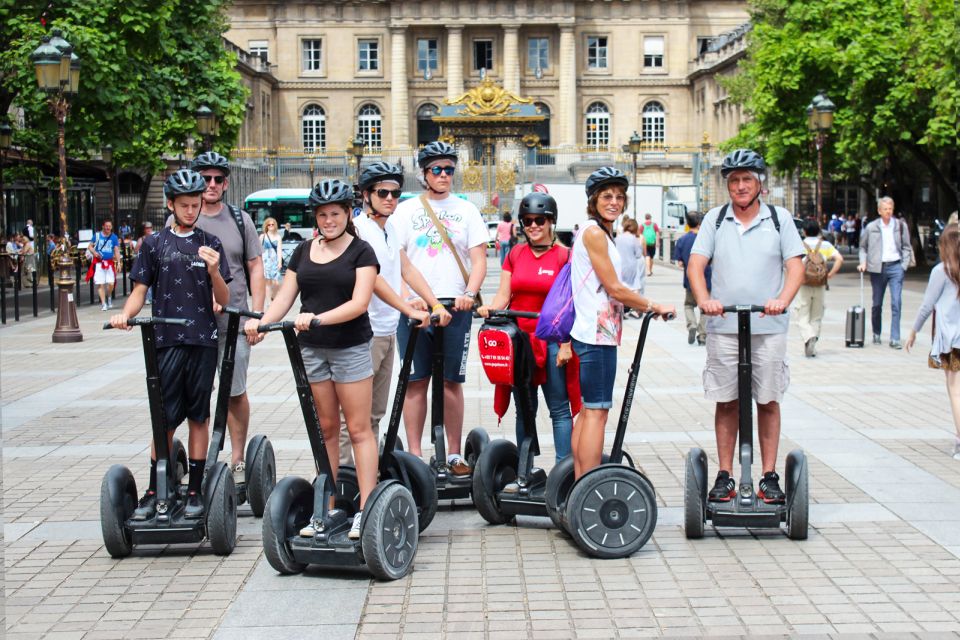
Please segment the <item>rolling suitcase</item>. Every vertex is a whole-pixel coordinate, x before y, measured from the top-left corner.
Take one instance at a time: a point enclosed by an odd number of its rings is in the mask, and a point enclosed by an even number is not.
[[[860,305],[851,307],[847,311],[846,319],[845,342],[846,347],[851,348],[863,348],[865,343],[865,320],[864,297],[863,272],[860,272]]]

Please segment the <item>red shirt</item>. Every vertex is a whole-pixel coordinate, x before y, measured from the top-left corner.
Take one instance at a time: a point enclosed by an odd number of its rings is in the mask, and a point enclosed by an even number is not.
[[[503,269],[511,273],[511,292],[510,309],[517,311],[528,311],[539,312],[548,293],[561,268],[568,262],[570,250],[556,244],[537,258],[528,245],[524,244],[513,248],[503,264]],[[532,335],[536,328],[537,320],[520,318],[518,321],[520,329]]]

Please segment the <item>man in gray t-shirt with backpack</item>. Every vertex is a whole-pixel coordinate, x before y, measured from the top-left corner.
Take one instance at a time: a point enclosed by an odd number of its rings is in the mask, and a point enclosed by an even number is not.
[[[229,185],[230,168],[227,159],[219,153],[208,151],[196,156],[190,167],[202,175],[207,184],[206,190],[203,194],[201,214],[196,223],[197,227],[219,238],[233,279],[229,284],[231,306],[263,312],[265,297],[265,281],[261,256],[262,249],[254,222],[247,213],[232,205],[224,204],[223,199]],[[246,384],[250,355],[250,346],[241,331],[237,343],[235,364],[228,408],[227,422],[232,450],[230,466],[237,484],[245,483],[245,464],[244,459],[250,415]],[[218,362],[223,358],[228,316],[218,312]]]

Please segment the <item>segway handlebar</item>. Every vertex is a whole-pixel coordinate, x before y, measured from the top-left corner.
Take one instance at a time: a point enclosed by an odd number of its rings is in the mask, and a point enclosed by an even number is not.
[[[127,319],[127,325],[131,327],[138,326],[161,324],[171,325],[188,326],[188,320],[176,318],[168,318],[148,316],[142,317],[135,317]],[[114,328],[109,322],[105,322],[102,328],[106,330]]]
[[[294,321],[280,321],[277,322],[262,324],[257,327],[258,332],[263,333],[294,328]],[[318,319],[314,319],[311,323],[311,328],[318,328],[323,325]]]
[[[502,310],[490,309],[488,311],[488,317],[493,318],[499,317],[506,318],[514,318],[537,319],[539,318],[539,313],[535,312],[517,311],[506,309]],[[475,311],[473,315],[476,318],[482,317]]]
[[[222,313],[237,315],[255,319],[259,319],[263,317],[263,312],[259,312],[242,309],[232,306],[226,306],[222,308]]]
[[[761,313],[765,311],[765,307],[762,305],[723,305],[723,313],[737,313],[741,311],[756,312]]]

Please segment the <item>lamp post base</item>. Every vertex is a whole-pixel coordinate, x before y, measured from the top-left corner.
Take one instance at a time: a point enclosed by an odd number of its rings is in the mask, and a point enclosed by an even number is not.
[[[52,343],[67,343],[80,342],[84,339],[79,326],[74,292],[74,283],[68,270],[73,266],[70,258],[61,259],[59,266],[60,276],[57,281],[59,292],[59,302],[57,310],[57,323],[52,335]]]

